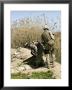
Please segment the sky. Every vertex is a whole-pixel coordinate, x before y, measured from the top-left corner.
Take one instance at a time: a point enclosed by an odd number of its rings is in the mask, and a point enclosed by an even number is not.
[[[61,26],[61,12],[59,11],[11,11],[11,23],[12,23],[17,20],[24,18],[28,18],[28,17],[33,19],[34,20],[38,17],[42,18],[43,19],[42,23],[44,24],[45,23],[49,23],[50,25],[54,25],[54,23],[57,23],[57,29],[54,30],[58,31],[62,31],[60,30]]]

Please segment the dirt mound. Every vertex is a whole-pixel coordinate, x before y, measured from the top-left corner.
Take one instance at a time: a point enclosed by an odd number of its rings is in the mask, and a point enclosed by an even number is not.
[[[13,74],[18,73],[28,73],[37,72],[44,71],[44,72],[48,71],[48,69],[44,67],[34,68],[33,68],[29,65],[27,63],[23,63],[30,58],[32,58],[31,51],[30,50],[26,48],[21,48],[21,47],[17,49],[11,49],[11,72],[12,74],[15,73]],[[60,79],[61,77],[61,65],[59,63],[55,62],[55,66],[56,67],[52,68],[51,69],[54,73],[55,78]],[[50,70],[50,69],[49,69],[49,70]]]

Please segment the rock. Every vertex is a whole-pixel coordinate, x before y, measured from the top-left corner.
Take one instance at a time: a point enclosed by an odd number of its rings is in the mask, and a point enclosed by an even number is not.
[[[45,71],[43,72],[48,71],[48,68],[43,67],[39,68],[41,67],[35,69],[33,68],[29,65],[23,62],[23,61],[27,60],[27,59],[32,57],[31,52],[29,49],[23,48],[20,47],[17,51],[17,49],[11,49],[11,73],[15,73],[13,74],[20,73],[27,73],[31,74],[32,72],[36,72]],[[50,69],[53,71],[54,75],[53,77],[57,79],[61,78],[61,65],[59,63],[55,62],[55,67]],[[43,59],[47,58],[45,56],[44,55]],[[36,63],[39,63],[37,60]]]
[[[30,66],[26,65],[24,65],[23,61],[27,60],[28,58],[32,57],[31,52],[29,49],[23,48],[19,47],[21,48],[15,49],[11,49],[11,73],[15,73],[22,72],[26,70],[30,70],[32,68]]]
[[[18,71],[22,72],[22,71],[26,70],[25,67],[22,66],[18,68]]]
[[[31,70],[32,68],[28,65],[24,65],[25,70]]]
[[[11,73],[14,74],[16,74],[20,72],[16,69],[11,69]]]
[[[23,48],[19,47],[21,48],[16,49],[12,49],[11,52],[11,58],[14,59],[12,58],[16,58],[20,59],[25,60],[31,57],[32,57],[31,52],[29,49]]]

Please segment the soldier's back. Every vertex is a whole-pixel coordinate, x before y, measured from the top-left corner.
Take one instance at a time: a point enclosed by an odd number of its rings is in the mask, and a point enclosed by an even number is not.
[[[49,52],[54,50],[54,38],[51,31],[46,30],[46,31],[43,32],[41,36],[42,40],[42,42],[44,46],[46,52]]]
[[[50,40],[50,38],[49,31],[44,31],[41,36],[43,42],[46,43]]]

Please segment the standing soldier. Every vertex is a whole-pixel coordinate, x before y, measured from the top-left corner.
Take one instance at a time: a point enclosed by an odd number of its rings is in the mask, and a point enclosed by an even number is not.
[[[44,29],[43,27],[44,32],[42,33],[41,38],[44,50],[45,58],[47,59],[44,59],[45,65],[47,68],[50,68],[50,64],[52,63],[52,67],[54,67],[54,62],[55,58],[54,51],[54,41],[55,39],[53,34],[49,29],[47,25],[45,25]],[[50,56],[51,56],[51,57],[50,58]],[[51,59],[51,60],[50,61],[50,59]]]

